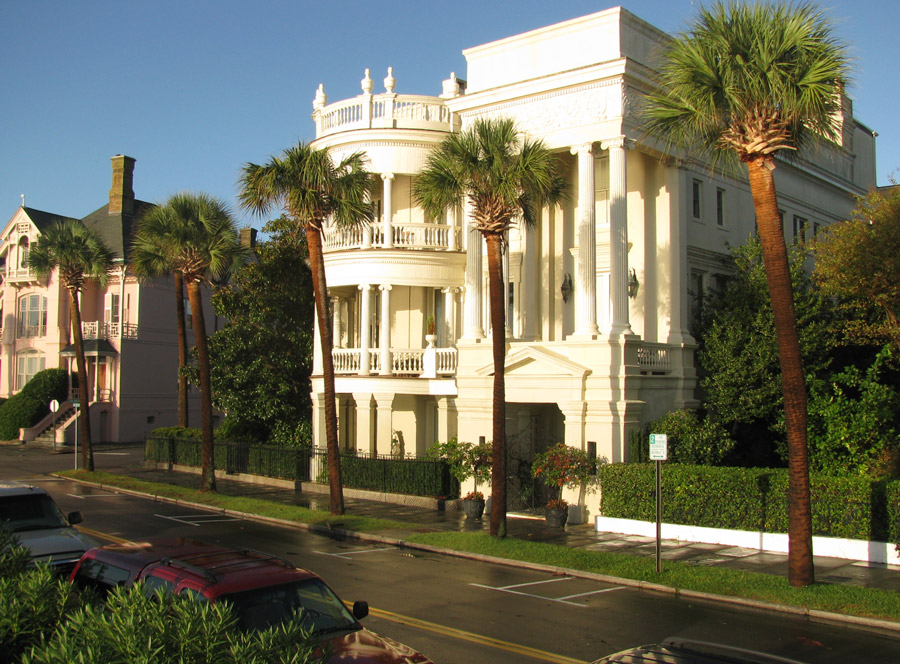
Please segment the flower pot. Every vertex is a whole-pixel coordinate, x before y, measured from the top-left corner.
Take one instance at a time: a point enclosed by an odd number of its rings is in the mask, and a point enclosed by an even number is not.
[[[484,513],[485,505],[485,501],[483,500],[464,499],[462,502],[463,506],[463,510],[467,519],[480,519]]]
[[[565,526],[568,519],[568,507],[560,508],[549,508],[549,507],[545,509],[545,519],[547,524],[552,527],[557,527],[561,528]]]
[[[426,334],[425,337],[426,342],[428,347],[432,347],[436,341],[437,337],[435,334]]]

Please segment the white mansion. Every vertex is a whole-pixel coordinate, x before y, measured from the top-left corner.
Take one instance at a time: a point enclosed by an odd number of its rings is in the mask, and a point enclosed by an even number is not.
[[[325,242],[327,279],[333,308],[334,355],[341,446],[369,452],[421,455],[436,440],[490,438],[492,373],[491,334],[506,335],[506,398],[511,461],[529,465],[535,451],[560,440],[614,462],[626,460],[628,434],[673,408],[697,406],[691,316],[695,298],[726,270],[722,258],[754,231],[754,214],[747,178],[712,174],[708,164],[689,154],[666,154],[640,134],[635,111],[652,83],[654,53],[668,35],[618,7],[463,51],[467,61],[465,81],[451,73],[439,96],[398,94],[391,70],[377,92],[367,69],[359,97],[330,103],[321,85],[313,102],[317,147],[329,148],[336,158],[361,149],[382,181],[375,224],[352,233],[327,228]],[[508,299],[507,329],[488,330],[486,262],[481,234],[469,229],[464,208],[440,219],[428,219],[412,200],[412,185],[430,150],[449,134],[484,116],[508,116],[531,138],[540,139],[563,158],[571,191],[566,203],[545,210],[536,227],[511,231],[505,265]],[[787,239],[811,238],[823,226],[845,218],[859,196],[875,184],[874,133],[854,120],[849,99],[844,105],[841,142],[796,162],[779,161],[775,174]],[[324,442],[324,414],[319,346],[313,379],[314,437]]]

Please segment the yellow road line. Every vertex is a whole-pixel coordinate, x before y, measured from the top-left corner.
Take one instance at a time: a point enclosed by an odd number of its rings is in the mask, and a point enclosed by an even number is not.
[[[556,664],[588,664],[584,661],[493,638],[484,636],[410,617],[384,610],[372,608],[369,613],[388,620],[474,643],[488,646],[502,650],[531,657],[539,660]]]
[[[121,538],[105,533],[88,528],[82,527],[78,527],[77,530],[96,538],[119,544],[132,544],[133,542],[129,540]]]

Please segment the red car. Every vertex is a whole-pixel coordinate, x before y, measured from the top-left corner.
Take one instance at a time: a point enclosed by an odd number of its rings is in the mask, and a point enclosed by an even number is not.
[[[335,664],[350,662],[358,664],[431,664],[431,660],[411,648],[365,629],[359,622],[369,611],[367,602],[354,602],[352,614],[333,591],[315,574],[278,557],[253,550],[234,550],[194,540],[168,539],[130,545],[109,545],[88,550],[80,559],[70,576],[71,581],[81,587],[92,587],[104,592],[114,586],[144,581],[145,592],[152,593],[160,589],[176,593],[188,593],[199,599],[214,602],[226,600],[235,608],[242,630],[262,629],[282,621],[297,609],[303,609],[315,634],[320,635],[334,655],[328,662]]]

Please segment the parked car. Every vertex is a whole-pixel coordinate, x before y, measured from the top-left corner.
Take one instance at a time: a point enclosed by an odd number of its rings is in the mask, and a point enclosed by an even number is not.
[[[247,630],[262,629],[281,622],[299,608],[307,615],[308,625],[334,655],[328,661],[333,664],[352,662],[359,664],[431,664],[431,660],[409,647],[365,629],[359,622],[369,611],[368,603],[355,601],[351,612],[323,580],[313,573],[276,556],[247,549],[235,550],[195,540],[174,538],[127,545],[115,544],[95,548],[86,552],[71,573],[70,580],[79,587],[91,588],[104,592],[117,585],[128,585],[142,581],[145,593],[166,592],[187,593],[199,600],[213,602],[228,601],[235,609],[240,627]]]
[[[591,664],[655,664],[659,663],[674,664],[805,664],[797,660],[780,657],[761,652],[714,643],[674,638],[669,638],[659,644],[639,646],[604,657]]]
[[[64,516],[49,494],[45,490],[27,483],[3,480],[0,484],[0,527],[7,528],[13,532],[21,545],[30,550],[32,563],[45,562],[61,574],[68,575],[85,551],[99,545],[98,541],[78,531],[73,526],[83,521],[82,513],[75,511]]]

